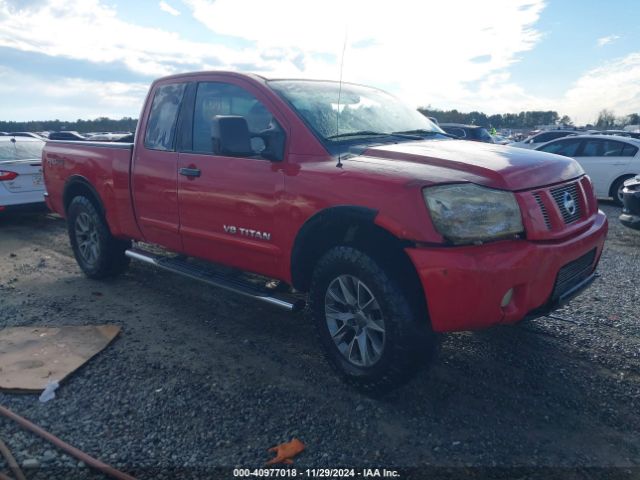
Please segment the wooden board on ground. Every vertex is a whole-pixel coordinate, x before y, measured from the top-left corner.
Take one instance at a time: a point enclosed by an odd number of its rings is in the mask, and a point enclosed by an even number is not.
[[[60,382],[107,346],[119,333],[121,327],[114,325],[100,325],[94,326],[32,327],[11,327],[0,330],[0,390],[23,392],[41,392],[50,380]]]

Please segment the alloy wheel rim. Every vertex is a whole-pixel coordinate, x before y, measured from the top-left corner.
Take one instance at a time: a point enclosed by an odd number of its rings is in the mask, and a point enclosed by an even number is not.
[[[359,279],[352,275],[343,274],[337,277],[329,284],[325,297],[325,317],[330,336],[343,357],[351,363],[359,367],[370,367],[379,361],[384,351],[386,336],[385,324],[380,305],[371,290]]]
[[[100,250],[97,227],[94,220],[86,213],[82,212],[76,217],[75,226],[74,225],[78,249],[83,260],[88,264],[95,264],[99,256]]]

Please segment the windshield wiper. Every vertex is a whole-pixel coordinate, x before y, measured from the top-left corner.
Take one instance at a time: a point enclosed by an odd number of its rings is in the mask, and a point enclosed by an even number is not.
[[[415,130],[400,131],[391,133],[398,135],[405,134],[428,135],[441,135],[453,138],[458,138],[454,135],[443,132],[436,131],[423,129],[413,129]]]
[[[418,140],[423,138],[416,135],[410,135],[411,132],[378,132],[367,130],[362,130],[364,131],[348,132],[332,135],[325,138],[332,139],[349,137],[360,136],[376,136],[393,137],[397,137]]]
[[[361,130],[363,131],[348,132],[337,134],[331,135],[325,138],[330,139],[349,137],[356,136],[385,136],[389,135],[388,133],[371,131],[369,130]]]

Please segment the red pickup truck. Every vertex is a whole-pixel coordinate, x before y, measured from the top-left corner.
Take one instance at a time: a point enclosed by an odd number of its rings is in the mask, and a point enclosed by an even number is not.
[[[152,83],[132,144],[48,141],[42,154],[48,206],[67,219],[71,246],[82,271],[93,279],[121,273],[132,258],[291,310],[305,305],[319,332],[328,360],[350,383],[371,391],[388,389],[408,379],[433,351],[437,333],[478,329],[544,315],[587,287],[593,281],[607,231],[607,219],[598,208],[591,181],[574,160],[540,152],[452,139],[428,119],[385,92],[360,85],[327,81],[268,79],[254,75],[225,72],[200,72],[165,77]]]

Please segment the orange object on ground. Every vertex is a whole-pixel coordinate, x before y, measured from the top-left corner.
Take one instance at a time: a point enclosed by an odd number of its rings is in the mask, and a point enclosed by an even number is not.
[[[283,443],[267,450],[270,452],[276,452],[276,456],[265,464],[270,465],[281,463],[286,464],[292,464],[293,462],[292,458],[304,451],[306,447],[304,443],[295,437],[291,442]]]

